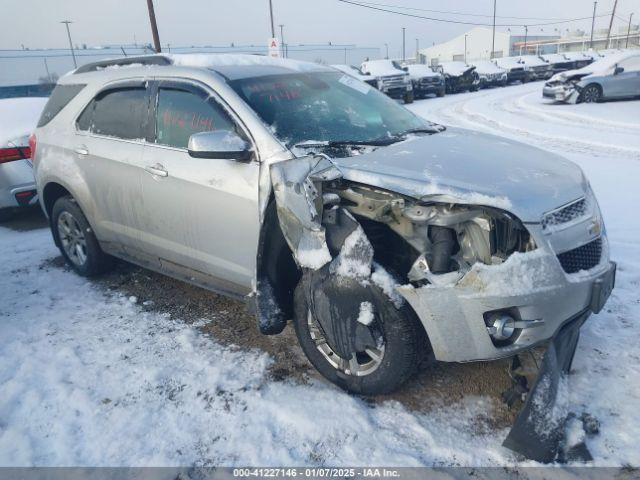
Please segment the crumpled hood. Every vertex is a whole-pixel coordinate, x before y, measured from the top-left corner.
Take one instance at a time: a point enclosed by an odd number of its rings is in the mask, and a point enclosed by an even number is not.
[[[364,154],[345,158],[332,159],[341,171],[346,180],[373,186],[419,199],[491,206],[509,211],[525,222],[539,222],[543,213],[563,205],[584,195],[587,185],[581,170],[577,165],[557,155],[520,143],[496,136],[449,127],[446,131],[432,135],[422,135],[411,137],[405,141]]]
[[[558,73],[554,75],[550,78],[549,82],[559,81],[561,82],[565,82],[569,79],[575,76],[579,76],[584,77],[591,75],[592,73],[586,66],[580,69],[569,70]]]

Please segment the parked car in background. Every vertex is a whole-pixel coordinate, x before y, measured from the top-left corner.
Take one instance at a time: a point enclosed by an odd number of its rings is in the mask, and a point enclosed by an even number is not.
[[[5,221],[10,218],[21,208],[37,203],[37,195],[31,159],[31,149],[29,143],[29,135],[35,128],[47,98],[37,97],[0,99],[0,221]]]
[[[366,395],[389,393],[407,381],[425,359],[457,362],[495,360],[527,351],[563,332],[571,332],[568,342],[555,343],[571,358],[579,329],[588,316],[602,309],[615,283],[615,265],[609,261],[608,241],[598,203],[580,167],[559,156],[509,139],[432,124],[360,82],[344,82],[344,74],[323,65],[252,55],[152,55],[87,64],[61,78],[31,139],[40,203],[49,218],[53,238],[67,264],[82,276],[98,275],[113,266],[109,254],[250,303],[262,334],[279,334],[291,320],[303,352],[323,376],[345,390]]]
[[[525,84],[530,79],[527,67],[521,62],[519,57],[502,57],[494,59],[494,63],[499,67],[505,69],[507,72],[507,79],[508,83],[520,82]]]
[[[579,69],[592,63],[599,56],[594,52],[564,52],[563,55],[572,63],[569,69]]]
[[[465,63],[460,61],[452,61],[450,62],[443,62],[437,65],[435,69],[443,74],[445,79],[446,93],[456,93],[468,91],[477,91],[480,85],[480,81],[474,66]]]
[[[609,55],[596,61],[589,65],[577,70],[571,70],[557,74],[546,83],[543,89],[543,97],[558,101],[573,103],[581,102],[590,103],[608,99],[614,99],[640,97],[640,50],[630,50],[620,53]]]
[[[544,54],[540,55],[540,58],[549,64],[551,67],[553,74],[556,74],[568,70],[575,69],[574,62],[568,59],[564,54],[560,53],[556,53],[552,54]]]
[[[392,98],[404,100],[405,103],[412,103],[414,99],[413,85],[408,72],[402,68],[398,62],[392,60],[383,59],[379,60],[369,60],[362,63],[361,68],[362,73],[376,78],[378,82],[378,89]]]
[[[508,75],[507,70],[497,66],[496,64],[488,60],[479,60],[472,63],[476,70],[475,70],[478,75],[480,88],[486,88],[498,86],[506,86],[508,82]]]
[[[523,64],[529,73],[529,80],[534,81],[543,80],[547,80],[553,76],[553,69],[551,65],[540,57],[536,55],[523,55],[519,57],[519,62]]]
[[[368,84],[374,88],[378,89],[378,82],[377,78],[370,75],[366,75],[357,67],[351,65],[341,64],[335,64],[330,66],[361,81]]]
[[[435,71],[427,65],[421,64],[410,64],[405,67],[409,73],[413,86],[414,96],[417,98],[423,98],[428,95],[431,94],[441,97],[445,95],[445,80],[443,74]]]

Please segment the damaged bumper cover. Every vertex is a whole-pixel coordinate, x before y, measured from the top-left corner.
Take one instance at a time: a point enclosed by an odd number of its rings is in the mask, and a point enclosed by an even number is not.
[[[580,90],[578,86],[572,84],[560,83],[551,84],[547,83],[543,88],[543,97],[557,101],[576,104],[580,95]]]
[[[608,297],[615,281],[615,264],[609,261],[606,237],[602,234],[601,239],[604,245],[599,264],[587,271],[570,274],[565,273],[557,256],[550,247],[538,242],[539,248],[531,252],[514,254],[501,265],[476,265],[457,282],[449,285],[432,285],[416,288],[411,285],[400,286],[396,289],[411,305],[423,324],[431,343],[436,359],[441,361],[460,362],[490,360],[511,356],[535,346],[552,338],[562,325],[580,312],[587,311],[599,312]],[[515,320],[515,332],[508,343],[495,341],[486,322],[487,316],[496,312],[504,312]]]

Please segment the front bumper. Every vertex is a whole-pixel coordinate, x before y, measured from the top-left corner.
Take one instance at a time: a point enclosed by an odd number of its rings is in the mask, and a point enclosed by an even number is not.
[[[414,92],[420,95],[433,94],[437,94],[440,92],[444,92],[445,88],[444,83],[426,83],[428,84],[420,83],[415,83],[413,87]]]
[[[407,93],[411,92],[413,88],[411,84],[407,84],[400,86],[392,86],[382,85],[380,89],[381,91],[390,97],[396,99],[402,99]]]
[[[580,93],[578,89],[572,85],[568,85],[560,84],[558,85],[545,85],[543,88],[543,97],[545,98],[552,99],[556,101],[572,103],[576,103]]]
[[[602,234],[603,248],[599,264],[589,270],[571,274],[565,273],[555,253],[540,231],[536,233],[538,248],[533,252],[512,254],[503,264],[490,266],[477,264],[454,285],[440,286],[430,285],[418,288],[408,285],[398,287],[398,291],[408,302],[417,314],[425,328],[437,360],[455,362],[490,360],[511,356],[551,339],[563,324],[583,311],[599,311],[609,294],[615,277],[615,265],[609,261],[606,235]],[[485,315],[495,311],[508,311],[518,322],[519,328],[511,344],[501,346],[492,340],[485,323]]]

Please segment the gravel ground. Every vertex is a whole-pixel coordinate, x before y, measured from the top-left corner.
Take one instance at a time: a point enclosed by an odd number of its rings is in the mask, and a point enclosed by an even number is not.
[[[136,297],[137,301],[145,310],[169,314],[188,323],[204,320],[201,330],[223,344],[243,349],[258,349],[267,353],[274,359],[268,371],[274,381],[290,380],[305,383],[311,378],[322,378],[307,360],[299,346],[291,323],[281,335],[266,336],[259,333],[254,317],[246,311],[243,302],[228,298],[125,262],[118,262],[114,271],[94,281],[106,291],[121,293],[128,297]],[[494,405],[492,415],[482,420],[487,426],[499,428],[511,425],[518,409],[509,410],[501,401],[501,393],[511,385],[508,375],[509,361],[503,361],[460,364],[435,363],[426,366],[398,392],[368,400],[374,403],[396,400],[412,411],[427,412],[432,409],[459,401],[469,395],[481,395],[489,397]],[[15,230],[24,231],[47,227],[47,221],[36,208],[22,213],[4,225]],[[61,256],[49,261],[48,267],[67,268]]]

